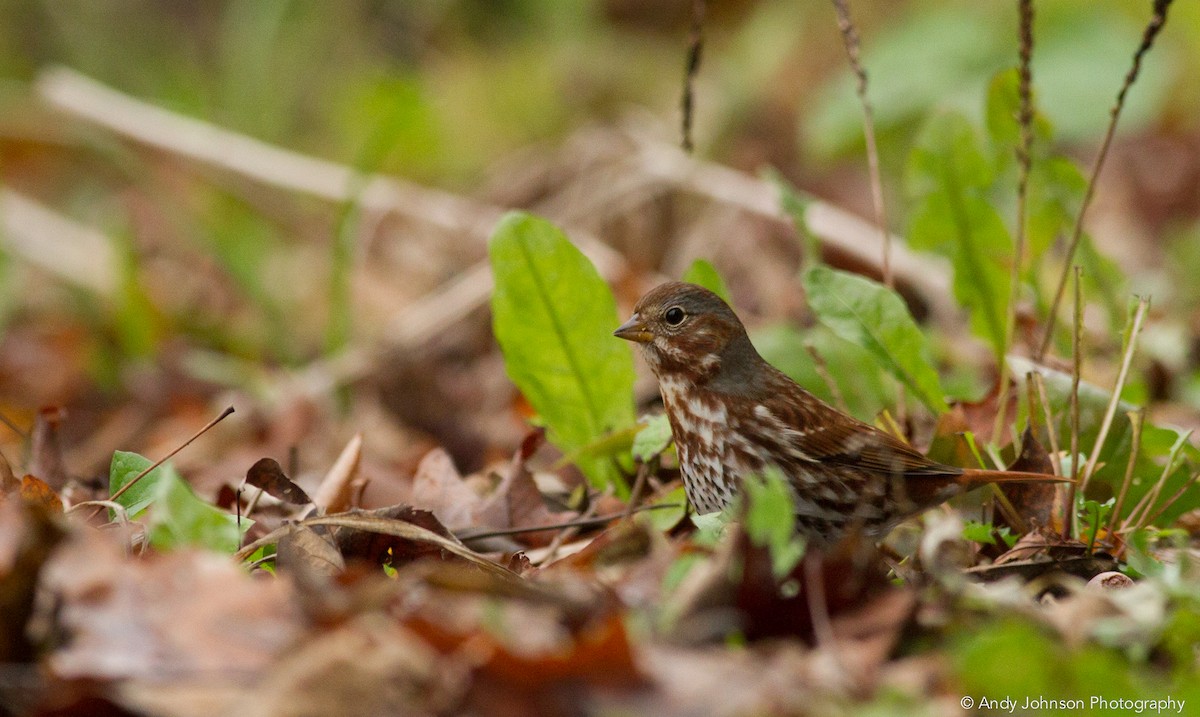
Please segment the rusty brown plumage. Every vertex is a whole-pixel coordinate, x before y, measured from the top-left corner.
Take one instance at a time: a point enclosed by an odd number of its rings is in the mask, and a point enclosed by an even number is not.
[[[701,513],[721,510],[739,492],[741,478],[777,465],[793,490],[798,530],[814,541],[833,542],[855,527],[880,537],[899,521],[962,492],[990,483],[1058,481],[1050,475],[957,468],[932,461],[908,444],[821,401],[764,360],[753,347],[741,321],[721,298],[700,286],[673,281],[655,288],[640,299],[633,315],[614,335],[637,343],[657,378],[680,458],[680,467],[689,501]]]

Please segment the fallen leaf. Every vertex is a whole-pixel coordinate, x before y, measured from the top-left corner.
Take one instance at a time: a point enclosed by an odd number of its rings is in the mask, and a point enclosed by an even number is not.
[[[264,457],[253,464],[246,474],[246,482],[251,485],[260,489],[282,501],[297,505],[302,505],[312,502],[308,495],[297,485],[285,475],[282,468],[278,462],[271,458]]]
[[[57,678],[102,680],[137,679],[184,681],[192,679],[253,679],[298,637],[300,620],[287,581],[254,579],[225,555],[185,549],[163,554],[151,553],[142,559],[127,557],[125,549],[106,533],[90,530],[76,534],[47,563],[41,589],[50,597],[37,620],[46,632],[34,638],[45,640],[51,634],[67,637],[45,658],[45,665]]]
[[[47,483],[32,475],[26,475],[21,479],[20,492],[22,499],[27,502],[36,504],[53,513],[63,513],[62,501],[57,494]]]
[[[287,524],[285,534],[277,543],[276,566],[283,571],[293,571],[308,576],[333,576],[345,569],[345,562],[341,553],[331,540],[319,534],[312,528],[306,525]]]
[[[437,447],[424,456],[418,466],[413,480],[412,503],[415,507],[430,511],[442,524],[452,531],[461,530],[475,525],[475,517],[483,500],[465,484],[448,453]]]

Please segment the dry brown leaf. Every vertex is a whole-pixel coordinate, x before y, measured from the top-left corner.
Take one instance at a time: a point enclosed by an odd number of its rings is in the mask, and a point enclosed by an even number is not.
[[[53,513],[63,513],[62,501],[54,490],[44,481],[32,475],[26,475],[21,479],[20,492],[22,499],[26,502],[36,504]]]
[[[432,449],[421,461],[414,477],[412,500],[413,506],[432,512],[442,524],[452,531],[462,530],[475,525],[476,516],[482,502],[481,497],[468,487],[455,467],[448,453],[440,448]]]
[[[247,483],[262,490],[281,501],[297,505],[302,505],[312,502],[308,495],[297,485],[287,477],[279,463],[273,459],[265,457],[253,464],[246,474]]]
[[[108,534],[90,530],[76,534],[47,564],[41,588],[54,600],[47,600],[39,621],[48,633],[69,637],[44,660],[47,667],[57,678],[106,680],[128,678],[183,681],[195,679],[253,679],[299,635],[299,614],[289,595],[288,581],[255,579],[223,555],[185,550],[133,559]]]
[[[276,565],[280,570],[297,572],[310,577],[336,575],[345,569],[345,562],[341,553],[331,541],[306,525],[287,524],[286,533],[277,543]]]

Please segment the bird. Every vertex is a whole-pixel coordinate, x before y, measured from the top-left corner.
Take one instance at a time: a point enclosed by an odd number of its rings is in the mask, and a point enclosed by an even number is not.
[[[652,289],[637,301],[632,316],[614,331],[614,336],[635,343],[657,379],[679,458],[679,468],[689,504],[700,514],[721,511],[739,495],[743,479],[777,468],[793,497],[796,532],[813,542],[832,545],[848,535],[861,533],[880,540],[898,523],[958,494],[991,483],[1024,482],[1063,482],[1061,478],[1042,474],[954,467],[931,460],[906,442],[825,403],[762,358],[753,345],[742,322],[726,302],[712,291],[692,283],[667,282]]]

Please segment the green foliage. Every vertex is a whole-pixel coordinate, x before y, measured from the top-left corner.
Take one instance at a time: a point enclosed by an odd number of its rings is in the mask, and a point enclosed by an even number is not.
[[[641,421],[644,425],[635,436],[632,445],[632,454],[635,460],[645,462],[667,450],[672,440],[672,430],[668,419],[665,413],[646,418]]]
[[[998,357],[1007,349],[1005,313],[1009,302],[1009,280],[1013,251],[1012,241],[1001,217],[986,196],[994,178],[994,167],[969,122],[958,114],[939,114],[930,121],[910,157],[907,178],[908,189],[918,200],[910,221],[908,239],[913,248],[936,251],[947,256],[954,266],[953,290],[957,299],[969,308],[972,329],[989,342]]]
[[[155,498],[158,483],[163,480],[180,479],[170,463],[165,463],[142,478],[126,492],[116,499],[117,503],[123,507],[130,518],[136,518]],[[110,495],[114,495],[141,472],[151,465],[151,461],[135,453],[115,450],[110,466],[109,477]],[[110,520],[116,517],[110,509]]]
[[[765,359],[822,400],[835,405],[839,403],[831,387],[819,372],[808,350],[810,346],[827,365],[837,367],[836,371],[828,371],[827,376],[835,385],[849,412],[856,417],[869,421],[887,407],[894,405],[897,397],[894,383],[879,369],[873,356],[864,348],[841,338],[824,326],[817,325],[803,333],[793,326],[780,324],[761,328],[750,336],[756,348]]]
[[[865,348],[882,368],[904,384],[919,400],[936,413],[945,411],[947,406],[937,373],[933,367],[928,345],[924,335],[916,324],[900,296],[883,285],[861,276],[817,265],[805,272],[803,280],[810,307],[821,323],[843,338]]]
[[[683,281],[699,285],[715,293],[728,303],[732,304],[727,285],[712,263],[703,259],[696,259],[685,272],[682,278]]]
[[[763,178],[775,187],[778,193],[780,205],[790,218],[801,243],[803,251],[802,260],[805,267],[814,265],[821,262],[821,252],[820,243],[810,230],[807,223],[807,211],[813,199],[810,195],[798,189],[785,177],[773,167],[767,167],[762,173]]]
[[[143,477],[115,502],[125,507],[128,517],[135,518],[148,509],[148,535],[151,545],[160,550],[166,550],[188,545],[192,545],[226,553],[234,553],[240,544],[241,537],[254,521],[243,519],[240,528],[236,517],[199,499],[170,464],[166,463]],[[135,453],[116,451],[110,467],[110,491],[114,494],[152,464],[150,460]]]
[[[963,539],[982,544],[997,545],[996,537],[997,533],[1007,547],[1013,547],[1018,537],[1012,534],[1011,528],[1004,526],[998,529],[993,524],[974,521],[965,521],[963,531]]]
[[[744,476],[743,483],[747,504],[745,519],[745,531],[754,543],[768,548],[771,555],[773,571],[777,578],[789,574],[803,556],[806,543],[795,533],[795,505],[788,483],[778,468],[771,466],[760,476]]]
[[[556,227],[544,220],[524,213],[509,213],[498,223],[488,247],[496,284],[492,303],[494,332],[503,352],[507,373],[545,422],[549,440],[566,453],[582,449],[606,434],[635,425],[633,398],[634,368],[629,345],[611,336],[618,323],[615,301],[609,289],[590,262]],[[625,489],[622,473],[610,457],[579,456],[578,465],[594,486]]]

